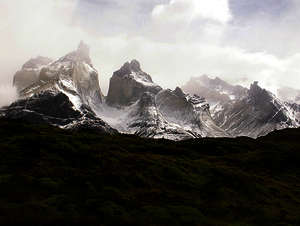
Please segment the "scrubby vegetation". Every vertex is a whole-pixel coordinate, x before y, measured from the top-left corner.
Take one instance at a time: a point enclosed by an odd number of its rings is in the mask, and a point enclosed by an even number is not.
[[[128,135],[100,135],[89,131],[71,132],[48,126],[30,124],[18,121],[10,121],[0,120],[0,225],[16,224],[41,225],[236,225],[300,225],[300,129],[290,129],[274,132],[266,137],[255,140],[248,138],[201,139],[178,142],[146,139]]]

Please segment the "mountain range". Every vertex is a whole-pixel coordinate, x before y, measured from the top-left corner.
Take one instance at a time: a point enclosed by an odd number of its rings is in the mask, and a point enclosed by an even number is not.
[[[99,75],[92,63],[89,53],[89,48],[85,43],[81,42],[76,50],[56,60],[45,57],[38,57],[30,60],[14,75],[14,85],[18,90],[20,99],[8,106],[1,108],[0,117],[11,119],[22,119],[29,122],[44,123],[66,129],[75,130],[84,128],[94,130],[101,133],[115,134],[120,133],[135,134],[139,136],[153,138],[162,138],[174,140],[181,140],[204,137],[226,137],[247,136],[256,138],[267,134],[274,130],[286,128],[295,128],[300,126],[300,106],[298,102],[276,97],[274,94],[260,87],[258,82],[254,82],[249,89],[241,86],[235,86],[228,83],[219,78],[212,79],[207,76],[194,77],[182,87],[178,87],[174,90],[164,89],[153,81],[150,75],[143,71],[139,62],[135,60],[126,63],[111,76],[107,97],[103,95],[99,85]]]

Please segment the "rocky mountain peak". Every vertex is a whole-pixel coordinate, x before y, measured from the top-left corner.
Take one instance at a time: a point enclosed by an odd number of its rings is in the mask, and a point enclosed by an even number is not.
[[[119,76],[123,76],[131,74],[133,72],[137,73],[141,72],[139,73],[144,73],[141,68],[140,63],[136,60],[135,59],[130,62],[126,62],[119,70],[114,73],[115,74]],[[150,77],[151,81],[153,80]]]
[[[266,101],[266,102],[273,98],[271,96],[271,95],[268,91],[264,89],[259,86],[257,81],[256,80],[253,84],[252,83],[248,92],[249,93],[249,97],[255,102],[258,103],[262,103]]]
[[[176,96],[185,98],[186,96],[184,92],[183,92],[181,88],[177,87],[176,88],[173,92]]]
[[[74,51],[66,55],[58,60],[57,62],[84,62],[90,65],[92,65],[92,62],[90,56],[90,50],[89,46],[82,41],[81,41],[78,46],[76,51]]]
[[[90,58],[90,50],[89,46],[82,41],[81,41],[78,46],[77,52],[78,56],[82,57],[82,59],[84,59],[90,62],[91,61]]]
[[[148,92],[155,94],[159,92],[162,88],[154,83],[153,83],[152,79],[150,75],[142,71],[140,64],[137,60],[133,60],[130,62],[126,62],[118,71],[114,72],[112,77],[110,80],[108,95],[106,100],[109,105],[119,106],[132,104],[132,103],[137,101],[141,97],[143,93]]]
[[[132,71],[137,72],[141,71],[141,67],[139,62],[138,61],[134,59],[134,61],[133,59],[130,63],[130,67]]]

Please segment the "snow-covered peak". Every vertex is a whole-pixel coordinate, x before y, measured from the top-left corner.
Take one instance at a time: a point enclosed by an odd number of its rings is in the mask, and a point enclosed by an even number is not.
[[[129,105],[135,102],[146,92],[154,93],[155,94],[159,92],[162,88],[153,82],[150,75],[142,71],[140,64],[137,60],[133,60],[130,62],[126,62],[118,71],[114,72],[112,77],[110,81],[109,89],[107,99],[107,104],[113,106],[120,106]]]
[[[138,74],[141,76],[139,77],[144,77],[144,81],[145,80],[149,82],[153,82],[151,76],[142,71],[140,63],[136,60],[135,59],[130,62],[126,62],[118,71],[114,72],[114,75],[121,77],[130,75],[131,74]]]

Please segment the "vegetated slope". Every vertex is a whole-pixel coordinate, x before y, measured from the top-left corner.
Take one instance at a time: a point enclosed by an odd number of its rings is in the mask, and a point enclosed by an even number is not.
[[[274,132],[267,136],[256,140],[249,138],[205,138],[178,142],[163,140],[144,139],[133,135],[100,135],[88,130],[72,132],[53,127],[28,124],[21,121],[11,121],[0,119],[0,225],[14,224],[47,225],[250,225],[300,225],[300,156],[299,129],[288,129]]]

